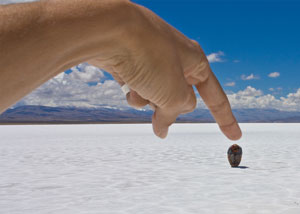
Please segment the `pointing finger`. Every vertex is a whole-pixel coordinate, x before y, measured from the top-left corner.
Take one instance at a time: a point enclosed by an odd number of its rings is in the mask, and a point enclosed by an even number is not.
[[[219,126],[222,131],[229,139],[233,140],[237,140],[241,138],[242,133],[238,124],[233,114],[227,97],[215,76],[211,71],[209,67],[206,68],[209,69],[207,79],[204,81],[197,84],[196,83],[196,87],[200,95],[212,114]]]
[[[231,140],[238,140],[242,134],[237,122],[235,118],[232,113],[230,105],[226,95],[223,90],[215,76],[211,70],[206,56],[204,52],[198,43],[198,42],[191,40],[191,43],[189,51],[187,51],[181,56],[183,60],[184,64],[184,75],[189,85],[195,85],[200,95],[208,107],[223,133]]]

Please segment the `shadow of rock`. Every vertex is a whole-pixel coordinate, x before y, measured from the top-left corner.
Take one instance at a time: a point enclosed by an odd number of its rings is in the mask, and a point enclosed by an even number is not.
[[[231,167],[233,168],[246,169],[250,167],[245,166],[238,166],[236,167]]]

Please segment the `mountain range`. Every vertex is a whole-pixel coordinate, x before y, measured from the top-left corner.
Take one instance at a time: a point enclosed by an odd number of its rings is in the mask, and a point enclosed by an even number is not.
[[[30,106],[21,106],[9,109],[0,115],[0,124],[47,123],[125,123],[146,123],[151,122],[151,117],[153,113],[151,110],[143,110],[127,109],[123,110],[110,108],[87,108],[65,107]],[[295,123],[300,122],[300,112],[294,112],[282,111],[271,109],[234,109],[233,112],[239,122],[268,123],[279,122],[286,122]],[[205,123],[215,122],[208,109],[196,109],[194,112],[180,116],[176,122]]]

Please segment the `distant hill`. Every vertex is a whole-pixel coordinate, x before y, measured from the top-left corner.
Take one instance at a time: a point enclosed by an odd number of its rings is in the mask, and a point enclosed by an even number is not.
[[[4,124],[5,123],[138,123],[151,122],[151,117],[153,112],[149,110],[145,111],[140,111],[133,109],[122,110],[109,108],[99,108],[95,109],[87,108],[63,107],[30,106],[21,106],[16,108],[7,110],[7,111],[0,115],[0,123]],[[300,122],[300,112],[288,112],[269,109],[235,109],[233,111],[236,117],[239,122]],[[177,122],[214,122],[214,121],[210,113],[207,109],[196,109],[194,112],[180,116],[177,120]]]

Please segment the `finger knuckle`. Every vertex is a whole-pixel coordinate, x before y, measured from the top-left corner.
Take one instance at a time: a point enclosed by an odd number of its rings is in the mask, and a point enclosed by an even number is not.
[[[215,105],[210,105],[208,106],[210,110],[213,114],[216,114],[225,110],[225,109],[228,110],[225,108],[228,108],[228,104],[227,100],[223,100],[223,101]]]
[[[189,92],[182,93],[178,92],[172,99],[169,99],[169,102],[165,103],[164,108],[167,109],[168,109],[173,112],[177,112],[179,114],[183,114],[191,112],[196,108],[197,102],[195,94],[193,92],[189,93]]]
[[[200,82],[205,82],[208,78],[211,72],[209,62],[204,52],[201,47],[197,41],[192,40],[192,41],[194,45],[194,52],[195,62],[196,62],[193,67],[189,69],[190,73],[189,72],[185,73],[196,81],[193,82],[199,83]]]
[[[197,79],[200,81],[198,82],[203,82],[207,81],[211,72],[211,70],[208,63],[206,62],[202,62],[198,65],[198,69],[196,70],[197,74],[196,73]]]
[[[183,96],[181,96],[180,92],[176,91],[177,92],[174,92],[164,96],[164,102],[161,103],[161,108],[166,109],[167,109],[171,112],[176,112],[183,106],[184,100]]]

